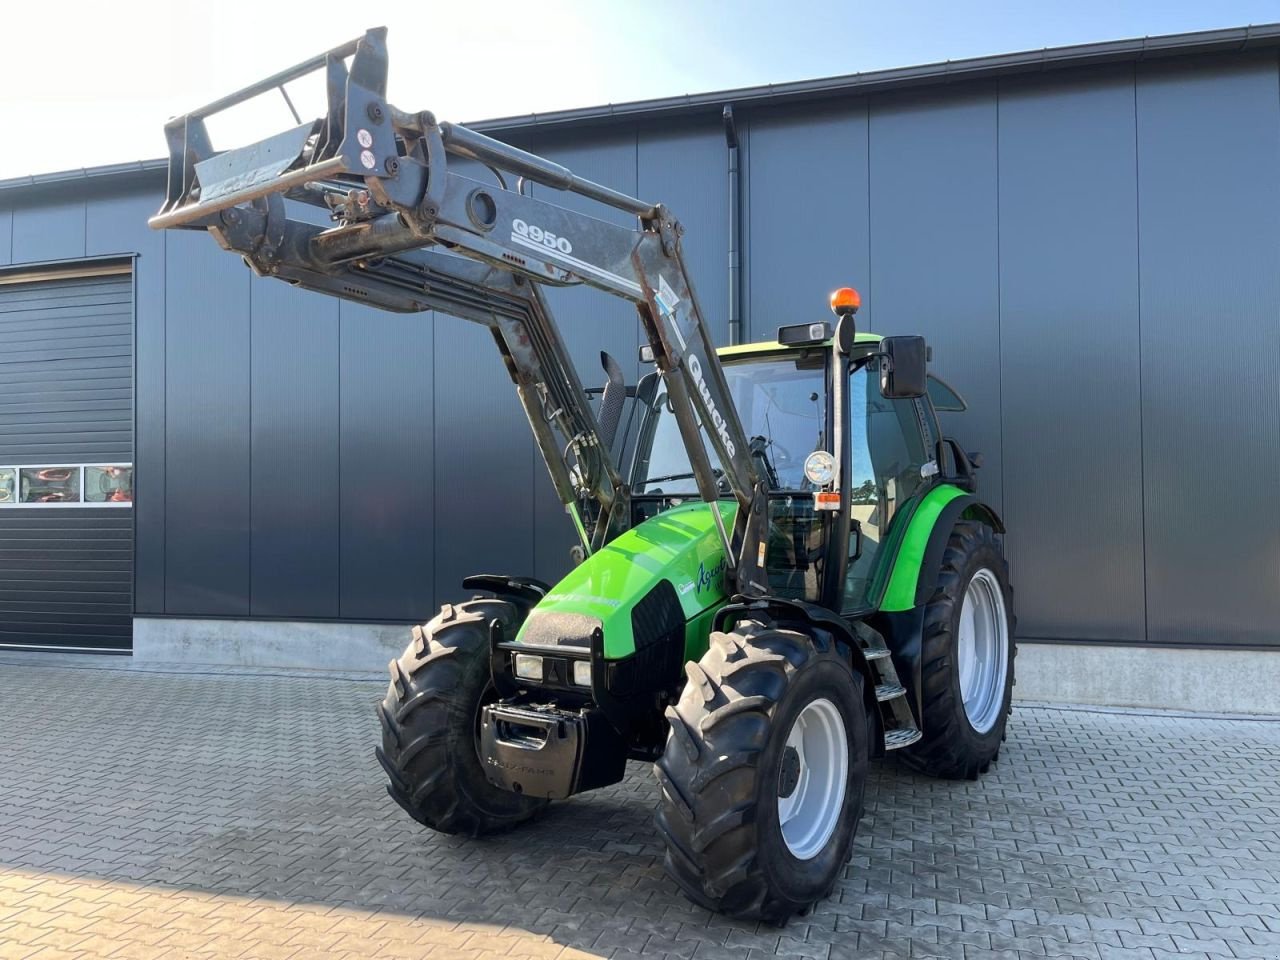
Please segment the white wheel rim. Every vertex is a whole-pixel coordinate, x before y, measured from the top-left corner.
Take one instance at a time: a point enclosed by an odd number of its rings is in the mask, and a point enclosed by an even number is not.
[[[792,855],[801,860],[812,859],[823,849],[831,837],[840,818],[845,796],[848,770],[848,747],[844,721],[837,707],[828,699],[817,699],[808,704],[796,719],[788,735],[780,774],[778,806],[779,822],[784,841]],[[788,772],[797,777],[787,797],[780,794],[789,784]]]
[[[1002,589],[995,573],[983,567],[973,575],[966,590],[961,607],[957,640],[957,653],[960,691],[969,722],[977,733],[986,733],[994,727],[1002,711],[1008,666],[1008,621]]]

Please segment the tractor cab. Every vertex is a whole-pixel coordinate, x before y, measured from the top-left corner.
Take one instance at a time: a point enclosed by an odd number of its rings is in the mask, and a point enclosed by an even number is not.
[[[730,392],[748,439],[751,458],[769,493],[769,522],[765,566],[771,594],[853,614],[876,608],[885,585],[882,543],[903,507],[939,482],[935,457],[939,433],[929,395],[885,397],[879,374],[884,353],[880,336],[860,332],[847,352],[838,350],[833,337],[802,343],[767,342],[723,348],[718,351]],[[649,375],[635,391],[640,423],[629,467],[634,523],[700,497],[669,399],[658,375]],[[835,466],[842,450],[849,454],[845,478]],[[844,438],[835,442],[839,423],[849,424]],[[848,405],[838,417],[836,403]]]

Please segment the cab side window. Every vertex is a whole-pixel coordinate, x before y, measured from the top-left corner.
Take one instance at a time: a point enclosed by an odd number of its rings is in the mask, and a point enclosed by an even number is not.
[[[859,524],[861,537],[851,536],[843,612],[855,612],[871,606],[877,599],[871,595],[880,559],[880,547],[894,517],[902,506],[921,489],[925,482],[921,469],[930,459],[922,434],[915,400],[887,400],[880,395],[878,380],[863,368],[852,372],[850,385],[851,495],[851,518]]]
[[[915,400],[886,400],[880,395],[876,379],[869,376],[867,402],[867,433],[872,472],[885,507],[882,525],[886,529],[899,507],[912,497],[925,482],[920,469],[931,458],[925,448]]]

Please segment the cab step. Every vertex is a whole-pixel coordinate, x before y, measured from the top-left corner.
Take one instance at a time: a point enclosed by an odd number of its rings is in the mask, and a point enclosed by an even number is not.
[[[892,700],[897,697],[904,696],[906,691],[904,687],[897,683],[884,682],[877,685],[875,689],[877,702],[884,702]]]
[[[922,737],[921,731],[913,727],[911,728],[902,728],[886,731],[884,739],[886,751],[902,748],[918,742]]]
[[[890,651],[879,633],[864,623],[859,623],[855,627],[861,650],[875,682],[875,697],[880,709],[881,727],[884,731],[884,750],[888,751],[908,746],[920,740],[922,736],[907,699],[905,688],[900,680]]]

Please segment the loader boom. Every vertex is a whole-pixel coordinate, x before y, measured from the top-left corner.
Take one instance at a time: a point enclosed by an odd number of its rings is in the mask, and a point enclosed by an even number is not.
[[[489,326],[503,357],[558,493],[590,553],[630,526],[629,494],[541,290],[541,285],[586,285],[633,302],[667,390],[702,500],[714,502],[722,496],[722,477],[739,505],[731,531],[713,509],[737,594],[756,595],[767,591],[762,565],[768,502],[682,256],[680,227],[663,205],[643,201],[577,176],[560,165],[456,124],[438,122],[430,112],[405,113],[387,102],[385,27],[167,123],[169,157],[167,201],[149,223],[155,228],[206,229],[224,248],[240,253],[256,272],[320,292],[398,312],[437,310]],[[327,115],[249,146],[216,152],[208,137],[205,118],[316,71],[325,71]],[[620,226],[526,194],[527,181],[574,194],[636,216],[635,227]],[[322,227],[290,215],[297,211],[286,200],[327,208],[335,226]],[[479,171],[488,166],[496,183],[451,170]],[[703,444],[704,435],[720,461],[718,471]]]

